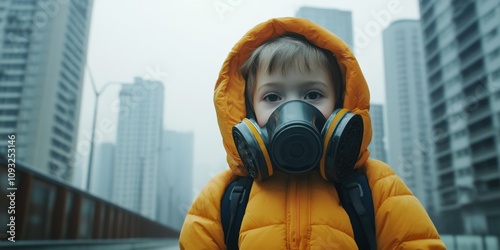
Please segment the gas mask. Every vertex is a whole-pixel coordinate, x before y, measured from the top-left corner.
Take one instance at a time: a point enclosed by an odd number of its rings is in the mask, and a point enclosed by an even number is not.
[[[232,132],[234,141],[239,155],[250,176],[257,180],[262,181],[272,176],[275,169],[290,174],[299,174],[308,172],[319,168],[322,177],[327,180],[339,182],[352,172],[357,161],[363,137],[363,122],[361,116],[344,109],[337,109],[326,119],[320,111],[312,105],[303,101],[295,100],[284,103],[273,111],[264,127],[260,127],[255,120],[246,118],[233,127]]]

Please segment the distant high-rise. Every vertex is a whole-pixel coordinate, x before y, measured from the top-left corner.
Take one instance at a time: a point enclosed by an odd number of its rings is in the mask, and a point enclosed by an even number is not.
[[[420,11],[422,18],[423,38],[428,75],[428,95],[430,103],[431,126],[436,135],[434,140],[435,158],[437,169],[439,200],[442,223],[441,232],[451,234],[493,234],[500,235],[500,186],[500,23],[500,2],[496,0],[466,1],[427,1],[420,0]]]
[[[122,206],[152,219],[156,218],[157,183],[158,168],[160,164],[161,142],[163,127],[163,110],[164,92],[163,83],[156,81],[148,81],[137,77],[134,83],[123,85],[120,94],[120,102],[117,133],[117,139],[115,153],[115,163],[113,183],[112,201]]]
[[[347,43],[352,50],[353,48],[353,34],[352,13],[349,11],[345,11],[341,10],[324,8],[308,7],[301,7],[296,14],[297,17],[307,18],[313,22],[318,24],[322,26],[335,34],[340,37],[343,41]]]
[[[92,173],[91,182],[91,193],[100,197],[106,200],[111,201],[111,197],[113,186],[114,171],[115,151],[115,145],[111,143],[103,143],[99,144],[97,152],[96,157],[93,164],[95,167]]]
[[[383,32],[384,63],[385,71],[385,78],[388,137],[388,163],[404,181],[423,205],[431,217],[435,221],[436,206],[434,165],[432,163],[432,156],[433,150],[430,146],[431,137],[430,125],[427,111],[428,105],[425,64],[420,24],[418,20],[401,20],[391,23]]]
[[[160,167],[158,173],[158,203],[157,220],[162,223],[179,230],[181,229],[184,219],[193,200],[192,173],[193,175],[193,134],[170,131],[164,131],[162,145],[162,158]]]
[[[370,151],[370,158],[378,159],[384,162],[387,162],[386,152],[384,140],[384,125],[383,106],[379,104],[370,104],[370,115],[372,123],[372,140],[368,148]]]
[[[16,160],[41,171],[68,182],[72,179],[79,121],[81,100],[92,6],[93,0],[70,1],[14,0],[0,1],[0,143],[0,151],[6,150],[7,135],[16,134]]]

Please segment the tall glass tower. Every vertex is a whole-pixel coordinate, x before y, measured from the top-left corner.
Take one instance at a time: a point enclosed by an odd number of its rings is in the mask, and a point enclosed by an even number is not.
[[[340,37],[343,41],[347,43],[352,50],[353,48],[353,34],[352,13],[349,11],[345,11],[341,10],[324,8],[308,7],[302,7],[296,12],[296,17],[300,17],[309,19],[309,20],[322,26],[335,34]]]
[[[82,91],[92,6],[93,0],[66,1],[18,0],[1,0],[0,5],[0,152],[6,150],[7,136],[14,134],[16,138],[16,160],[54,177],[67,181],[71,181],[74,165],[74,157],[76,149]]]
[[[419,20],[401,20],[391,23],[383,32],[384,58],[388,129],[388,163],[405,182],[411,190],[420,201],[436,224],[436,207],[437,199],[435,194],[436,186],[434,167],[432,160],[433,149],[431,145],[432,137],[429,123],[425,63],[420,24]]]
[[[120,95],[120,101],[115,152],[112,201],[118,204],[152,219],[156,219],[157,195],[157,183],[158,169],[160,165],[163,124],[163,114],[164,88],[162,82],[145,80],[141,78],[136,78],[134,83],[123,85]]]
[[[500,154],[500,2],[496,0],[454,0],[438,1],[420,0],[420,7],[426,63],[428,74],[428,95],[430,102],[431,125],[435,133],[434,145],[437,168],[439,195],[439,208],[443,222],[441,232],[457,234],[493,234],[500,235]]]
[[[387,156],[384,138],[385,137],[385,133],[383,105],[379,104],[373,104],[373,102],[370,106],[370,115],[372,123],[372,140],[368,148],[370,151],[370,158],[377,159],[387,163]]]

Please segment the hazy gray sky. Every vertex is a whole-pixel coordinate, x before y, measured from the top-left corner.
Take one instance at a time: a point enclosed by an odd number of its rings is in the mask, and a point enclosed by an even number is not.
[[[231,48],[249,29],[261,22],[274,17],[293,16],[300,6],[311,6],[333,8],[352,11],[353,16],[355,53],[370,87],[372,103],[385,103],[384,76],[382,44],[382,30],[392,21],[405,18],[417,19],[419,15],[417,0],[323,0],[312,1],[298,0],[189,0],[185,1],[173,0],[94,0],[94,4],[87,60],[99,89],[108,82],[132,83],[135,76],[160,78],[165,85],[164,128],[177,131],[193,131],[195,136],[194,149],[194,177],[195,189],[201,189],[210,176],[227,167],[224,150],[218,128],[212,99],[214,85],[223,61]],[[109,86],[100,98],[98,124],[104,120],[111,121],[111,128],[103,132],[103,141],[115,141],[117,113],[113,107],[118,101],[119,86]],[[94,99],[90,81],[86,73],[81,116],[79,141],[86,140],[90,134]],[[86,171],[86,160],[82,160],[75,172],[82,177]],[[80,154],[83,158],[88,157],[88,152],[81,147]]]

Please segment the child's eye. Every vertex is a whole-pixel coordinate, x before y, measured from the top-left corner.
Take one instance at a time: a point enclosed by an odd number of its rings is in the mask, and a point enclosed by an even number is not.
[[[264,98],[265,101],[269,102],[273,102],[280,101],[281,99],[281,97],[276,94],[271,94],[273,93],[266,95]]]
[[[323,95],[321,93],[314,91],[310,91],[312,92],[307,93],[305,97],[305,99],[312,100],[316,100],[322,97]]]

